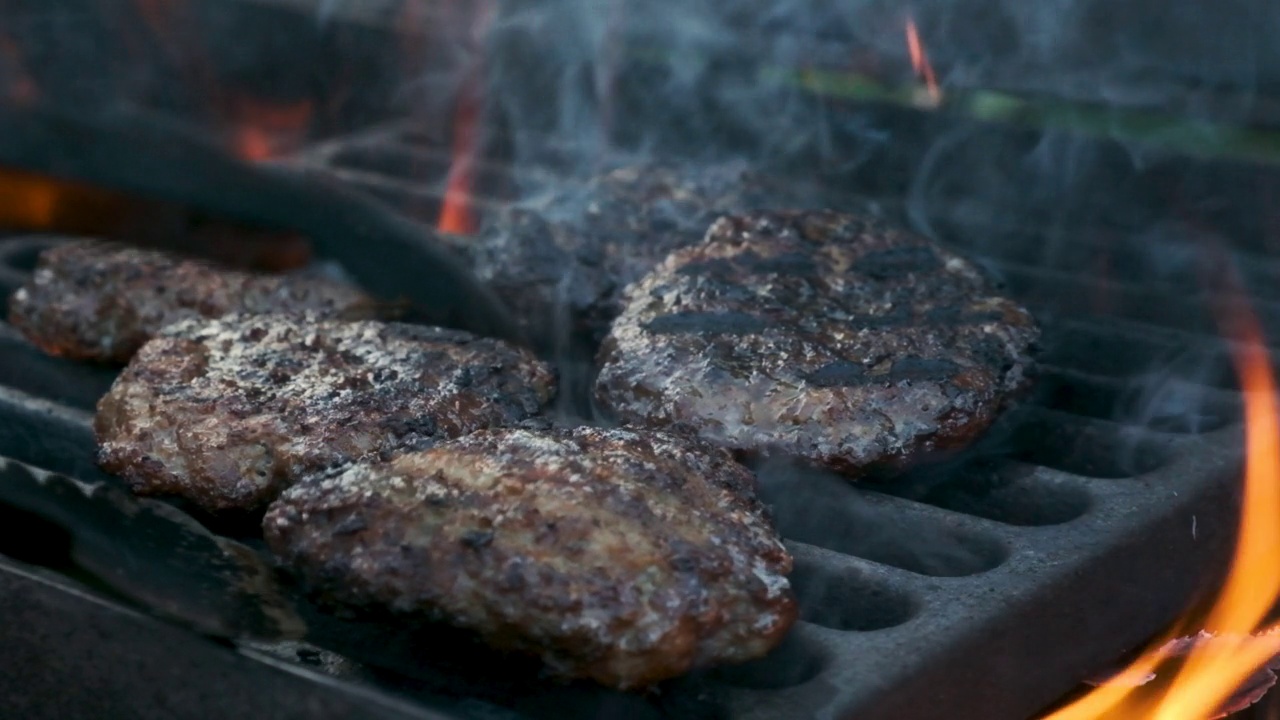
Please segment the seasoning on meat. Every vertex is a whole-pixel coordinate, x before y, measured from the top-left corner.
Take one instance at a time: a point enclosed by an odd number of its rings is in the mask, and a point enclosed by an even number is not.
[[[373,321],[343,322],[298,316],[238,314],[213,320],[191,319],[167,327],[141,349],[99,404],[94,424],[99,445],[98,462],[107,471],[123,476],[139,494],[178,494],[210,510],[251,509],[264,505],[298,479],[368,456],[411,449],[487,427],[516,423],[537,412],[555,394],[554,372],[523,349],[458,331]]]
[[[232,313],[280,313],[311,312],[322,316],[358,319],[374,317],[376,305],[357,288],[318,277],[260,275],[228,269],[203,261],[159,252],[94,241],[77,241],[54,247],[41,254],[31,279],[9,299],[9,321],[36,345],[49,354],[91,360],[126,363],[142,344],[167,324],[187,318],[216,317]]]
[[[805,459],[854,476],[879,468],[898,469],[936,453],[964,446],[986,429],[1025,383],[1038,330],[1029,312],[997,294],[974,265],[919,236],[864,217],[827,211],[754,213],[717,220],[700,245],[676,252],[628,292],[626,307],[602,346],[595,395],[601,406],[625,422],[655,426],[679,426],[745,454],[782,454]]]
[[[562,190],[537,202],[499,212],[464,252],[475,274],[507,301],[530,336],[544,340],[575,336],[598,343],[619,311],[622,290],[654,267],[672,250],[697,243],[713,221],[723,213],[787,206],[794,188],[749,170],[745,164],[689,165],[651,163],[619,168],[591,179],[584,186]]]
[[[263,522],[267,544],[285,565],[295,568],[321,599],[359,611],[385,610],[447,621],[476,632],[493,646],[537,654],[560,677],[585,677],[616,688],[642,687],[699,667],[758,658],[779,643],[798,613],[787,578],[793,563],[753,493],[754,476],[722,449],[695,439],[647,430],[582,428],[551,430],[510,428],[483,431],[383,463],[360,463],[339,474],[295,485],[271,506]]]

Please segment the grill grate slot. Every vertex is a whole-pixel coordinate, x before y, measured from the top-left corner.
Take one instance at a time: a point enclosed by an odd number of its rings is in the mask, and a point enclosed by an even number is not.
[[[90,416],[4,387],[0,389],[0,458],[12,458],[33,466],[64,474],[80,480],[115,482],[98,468],[94,461],[94,443]]]
[[[832,567],[791,544],[797,562],[790,580],[799,601],[802,621],[833,630],[867,632],[887,629],[901,625],[916,617],[919,611],[918,603],[911,594],[862,567]]]
[[[1009,435],[1010,456],[1023,462],[1047,467],[1083,477],[1101,479],[1119,479],[1146,475],[1166,465],[1168,460],[1166,449],[1169,439],[1147,431],[1107,421],[1089,420],[1063,413],[1036,409],[1014,426]]]
[[[1108,420],[1167,433],[1198,434],[1218,430],[1241,419],[1241,405],[1236,394],[1169,376],[1149,374],[1122,380],[1059,369],[1050,369],[1037,380],[1036,395],[1038,404],[1051,409],[1098,420]]]
[[[966,516],[956,514],[953,522],[941,522],[928,506],[856,488],[842,478],[817,475],[811,471],[796,473],[766,467],[761,473],[760,495],[773,509],[775,522],[782,535],[790,539],[926,576],[959,577],[983,573],[999,566],[1007,556],[1007,549],[999,537],[985,533],[962,521]]]
[[[0,386],[13,388],[28,394],[84,411],[93,412],[98,400],[110,387],[117,373],[115,369],[49,357],[33,346],[8,325],[0,324]]]
[[[813,636],[804,622],[797,624],[785,640],[768,656],[745,664],[717,669],[707,674],[710,679],[733,687],[754,690],[770,690],[800,686],[817,677],[829,666],[831,659],[822,646]]]
[[[1084,487],[1082,478],[1053,471],[1046,468],[999,460],[981,458],[945,467],[931,467],[913,472],[891,483],[876,484],[875,491],[1012,526],[1041,527],[1067,523],[1084,515],[1091,508],[1091,499]]]
[[[1221,344],[1188,337],[1137,331],[1132,328],[1107,324],[1087,325],[1077,322],[1058,329],[1046,339],[1042,362],[1046,366],[1108,377],[1133,379],[1153,375],[1225,389],[1235,389],[1234,373]]]
[[[1218,333],[1218,323],[1212,311],[1211,296],[1190,290],[1181,293],[1149,289],[1092,276],[1067,275],[1008,265],[999,265],[999,273],[1010,291],[1035,308],[1054,307],[1067,298],[1078,298],[1078,312],[1093,315],[1120,318],[1165,328],[1198,333],[1212,338]],[[1258,312],[1263,332],[1269,337],[1280,337],[1280,304],[1255,299],[1252,304]]]

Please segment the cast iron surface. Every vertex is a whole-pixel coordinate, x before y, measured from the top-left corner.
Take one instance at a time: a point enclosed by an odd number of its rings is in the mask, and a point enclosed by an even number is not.
[[[187,570],[212,567],[213,600],[183,611],[183,582],[163,571],[116,576],[90,552],[18,558],[0,568],[17,622],[0,623],[0,638],[32,655],[73,657],[44,683],[28,679],[15,703],[45,689],[76,687],[62,698],[81,715],[108,711],[134,696],[133,717],[164,717],[164,710],[211,697],[259,718],[305,703],[320,717],[587,718],[969,718],[1022,720],[1163,627],[1221,569],[1233,536],[1240,466],[1239,406],[1225,349],[1199,314],[1185,321],[1171,310],[1185,294],[1122,284],[1122,290],[1170,303],[1137,302],[1120,292],[1093,306],[1094,276],[1078,271],[1051,271],[1018,262],[1012,245],[1007,253],[984,256],[1047,325],[1043,367],[1033,399],[1009,413],[979,446],[945,467],[929,468],[885,484],[862,487],[777,465],[760,468],[762,486],[798,564],[794,578],[804,617],[781,648],[761,661],[677,681],[646,697],[547,683],[526,662],[494,655],[441,628],[351,622],[319,613],[284,587],[269,586],[238,549],[261,548],[249,525],[213,525],[237,541],[210,542],[211,533],[168,514],[156,514],[168,532],[185,527],[206,559]],[[93,467],[88,415],[112,372],[42,357],[7,327],[1,334],[0,455],[88,483],[114,484]],[[122,493],[99,490],[93,512],[79,517],[46,491],[81,487],[8,462],[0,504],[83,539],[111,537],[103,512],[137,513]],[[329,147],[305,169],[355,184],[413,187],[388,173],[342,166],[343,153]],[[119,532],[120,551],[149,569],[180,561],[171,542],[130,546]],[[30,265],[31,247],[0,240],[11,283]],[[382,154],[440,154],[392,131],[363,142],[396,143]],[[248,617],[235,607],[247,598],[260,598]],[[983,229],[986,249],[1002,248],[989,227]],[[305,631],[291,631],[294,616],[306,624]]]

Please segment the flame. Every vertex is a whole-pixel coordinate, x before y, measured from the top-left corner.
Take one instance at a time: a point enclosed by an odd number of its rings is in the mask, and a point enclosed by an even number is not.
[[[454,118],[452,156],[445,194],[439,217],[438,228],[441,232],[463,235],[475,234],[478,224],[473,211],[471,200],[474,184],[474,172],[477,148],[477,127],[479,119],[479,100],[472,84],[467,87],[460,96]]]
[[[478,229],[478,221],[472,202],[479,145],[480,116],[483,103],[482,87],[483,79],[482,57],[469,68],[458,97],[452,127],[453,133],[451,163],[437,226],[441,232],[462,235],[473,235]],[[488,2],[482,3],[476,15],[476,37],[481,38],[492,17]]]
[[[25,67],[21,50],[15,41],[6,34],[0,33],[0,89],[8,99],[19,105],[31,105],[39,99],[40,93],[37,84]]]
[[[207,34],[198,31],[200,20],[186,0],[131,0],[151,37],[193,88],[197,89],[205,111],[219,129],[227,128],[225,136],[232,152],[243,160],[262,161],[296,150],[307,137],[315,114],[314,102],[310,99],[292,100],[268,99],[231,86],[219,79],[207,49],[198,41]]]
[[[313,104],[309,99],[293,102],[270,102],[245,94],[233,94],[230,98],[229,116],[232,122],[232,146],[235,153],[243,159],[251,161],[262,161],[296,150],[308,134],[313,114]]]
[[[128,221],[145,210],[122,195],[87,185],[16,170],[0,169],[0,228],[16,231],[49,231],[79,234],[104,234],[123,226]]]
[[[909,15],[905,22],[905,28],[906,42],[912,66],[917,76],[923,81],[930,101],[935,105],[941,101],[941,91],[937,81],[936,76],[919,35],[917,27],[913,19]]]
[[[1280,594],[1280,506],[1280,407],[1277,403],[1275,382],[1259,320],[1244,306],[1222,313],[1227,336],[1233,340],[1233,361],[1245,395],[1246,463],[1238,541],[1226,580],[1208,611],[1188,613],[1164,640],[1203,628],[1215,633],[1213,642],[1199,643],[1189,651],[1178,669],[1167,673],[1156,689],[1136,689],[1133,683],[1110,682],[1047,716],[1043,720],[1093,720],[1097,718],[1135,718],[1151,720],[1204,720],[1220,716],[1222,708],[1240,687],[1280,652],[1280,625],[1262,626]],[[1149,650],[1121,673],[1128,678],[1153,675],[1170,658],[1169,643],[1160,643]]]

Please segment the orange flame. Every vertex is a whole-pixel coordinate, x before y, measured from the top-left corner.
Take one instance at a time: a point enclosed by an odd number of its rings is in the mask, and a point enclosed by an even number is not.
[[[202,93],[204,108],[220,128],[228,127],[229,149],[245,161],[262,161],[296,150],[310,131],[315,109],[311,99],[293,101],[264,98],[230,86],[218,79],[208,51],[196,39],[204,37],[204,33],[198,32],[199,20],[188,3],[175,0],[132,0],[136,10],[159,47],[184,74],[188,82]]]
[[[146,210],[122,195],[92,186],[16,170],[0,169],[0,229],[20,231],[48,231],[83,234],[105,234],[116,230]]]
[[[251,161],[263,161],[297,149],[308,133],[313,115],[313,104],[309,99],[290,103],[265,101],[246,94],[231,95],[230,112],[233,130],[233,150],[240,158]]]
[[[463,235],[475,234],[478,225],[472,206],[471,199],[474,186],[474,171],[477,149],[477,127],[479,120],[479,99],[473,83],[469,83],[459,98],[454,120],[452,159],[443,202],[438,222],[440,232]]]
[[[1280,487],[1280,406],[1277,402],[1276,386],[1260,325],[1248,308],[1238,307],[1223,315],[1228,335],[1235,341],[1233,359],[1245,395],[1246,461],[1239,537],[1227,578],[1207,613],[1189,613],[1167,638],[1204,628],[1215,633],[1214,641],[1196,644],[1179,668],[1162,679],[1159,689],[1138,691],[1129,683],[1108,683],[1047,716],[1044,720],[1094,720],[1098,718],[1137,718],[1153,720],[1204,720],[1220,716],[1223,706],[1242,685],[1280,652],[1280,625],[1261,626],[1280,594]],[[1126,677],[1144,677],[1156,672],[1169,658],[1168,644],[1161,643],[1150,649],[1121,673]]]
[[[479,142],[480,118],[483,99],[481,89],[483,81],[482,62],[478,61],[469,69],[459,94],[452,127],[453,131],[451,164],[437,226],[441,232],[462,235],[472,235],[478,231],[478,221],[472,202]],[[488,3],[482,3],[476,14],[476,37],[481,37],[491,18]]]
[[[941,91],[914,21],[911,17],[907,17],[905,24],[906,43],[913,68],[918,77],[924,82],[930,101],[935,104],[941,102]]]

